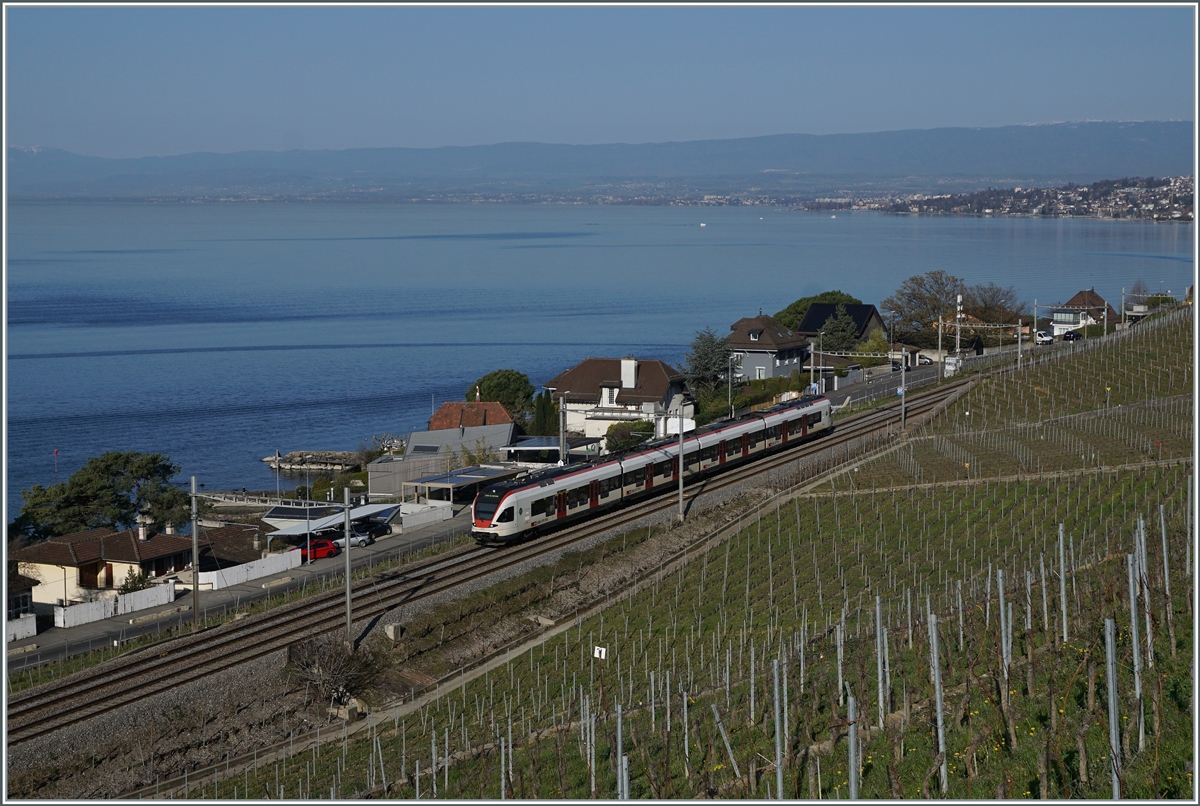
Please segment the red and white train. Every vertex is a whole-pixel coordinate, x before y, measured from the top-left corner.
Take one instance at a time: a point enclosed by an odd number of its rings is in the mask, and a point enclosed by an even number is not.
[[[473,504],[473,534],[479,544],[501,544],[537,535],[539,531],[594,517],[624,503],[677,489],[679,477],[679,439],[667,438],[644,444],[628,452],[601,457],[594,461],[544,470],[487,487],[478,494]],[[803,398],[698,430],[684,438],[684,482],[723,470],[831,431],[831,404],[827,398],[820,396]]]

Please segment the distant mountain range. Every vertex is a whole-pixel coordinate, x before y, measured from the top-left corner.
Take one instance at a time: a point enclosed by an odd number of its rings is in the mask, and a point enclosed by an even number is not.
[[[948,128],[857,134],[819,135],[788,134],[736,139],[640,144],[578,145],[511,143],[468,147],[261,151],[115,159],[82,156],[52,148],[8,147],[7,181],[10,198],[208,198],[453,199],[482,196],[517,200],[590,199],[652,203],[704,193],[801,196],[840,191],[952,192],[992,186],[1078,184],[1121,177],[1183,175],[1193,173],[1193,123],[1184,121],[1158,122],[1092,122],[977,128]]]

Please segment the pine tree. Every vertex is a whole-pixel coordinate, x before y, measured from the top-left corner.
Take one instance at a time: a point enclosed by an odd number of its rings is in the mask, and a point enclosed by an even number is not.
[[[835,308],[835,313],[826,320],[822,327],[821,348],[824,351],[832,352],[852,350],[857,342],[857,326],[852,318],[848,314],[844,304],[840,304]]]

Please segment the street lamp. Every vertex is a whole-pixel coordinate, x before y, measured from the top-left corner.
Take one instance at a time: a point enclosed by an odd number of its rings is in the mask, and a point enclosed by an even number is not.
[[[306,520],[306,564],[312,564],[310,521],[311,485],[309,467],[313,455],[307,454],[305,457],[306,479],[306,502],[305,506]]]
[[[819,330],[819,342],[818,355],[821,356],[822,366],[822,376],[820,384],[820,392],[824,394],[824,378],[823,355],[823,330]]]
[[[734,355],[731,351],[728,356],[728,367],[727,372],[728,392],[729,418],[732,420],[734,416],[734,410],[732,404],[732,363]]]
[[[566,439],[566,396],[570,394],[569,390],[561,392],[559,409],[560,411],[560,466],[565,466],[569,457]]]

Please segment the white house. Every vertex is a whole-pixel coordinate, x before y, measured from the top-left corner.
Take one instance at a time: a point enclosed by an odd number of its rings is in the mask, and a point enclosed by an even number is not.
[[[666,418],[677,418],[681,409],[686,429],[687,421],[694,418],[694,403],[683,374],[661,361],[627,357],[622,359],[590,358],[544,383],[565,414],[567,432],[592,437],[603,437],[610,426],[617,422],[645,420],[655,423],[657,436],[668,432]]]

